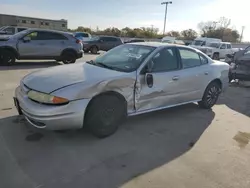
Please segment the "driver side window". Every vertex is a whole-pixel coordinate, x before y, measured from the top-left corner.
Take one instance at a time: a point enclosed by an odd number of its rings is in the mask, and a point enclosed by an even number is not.
[[[220,48],[221,49],[226,49],[226,44],[222,44]]]
[[[38,36],[38,32],[32,32],[27,35],[25,36],[30,37],[31,40],[39,40]]]
[[[171,71],[179,69],[179,66],[177,56],[175,49],[171,48],[164,48],[155,55],[152,59],[153,64],[152,73],[157,72],[164,72]]]

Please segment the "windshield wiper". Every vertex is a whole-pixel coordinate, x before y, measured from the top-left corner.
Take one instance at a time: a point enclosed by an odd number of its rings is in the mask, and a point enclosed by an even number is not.
[[[100,66],[106,68],[114,70],[117,70],[115,68],[107,65],[101,62],[95,62],[95,64]]]
[[[109,69],[119,71],[124,71],[118,68],[107,65],[101,62],[97,62],[92,60],[85,62],[96,66],[97,66]]]

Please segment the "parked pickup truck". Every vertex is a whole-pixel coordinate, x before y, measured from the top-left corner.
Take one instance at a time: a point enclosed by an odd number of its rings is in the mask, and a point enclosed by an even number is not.
[[[225,59],[225,58],[227,54],[231,54],[239,50],[238,48],[232,48],[232,47],[231,43],[227,42],[213,42],[211,43],[210,43],[206,46],[199,47],[198,49],[209,56],[213,59],[217,60],[221,59]]]
[[[22,31],[28,29],[27,27],[11,26],[2,26],[4,27],[0,27],[0,38],[2,38],[10,36]]]
[[[38,29],[28,29],[23,31],[19,32],[14,35],[8,37],[0,38],[0,65],[10,65],[14,63],[16,59],[23,60],[31,59],[32,60],[43,60],[48,59],[53,60],[62,61],[66,64],[74,63],[77,59],[83,57],[83,47],[81,41],[73,36],[73,34],[64,32],[50,30]]]

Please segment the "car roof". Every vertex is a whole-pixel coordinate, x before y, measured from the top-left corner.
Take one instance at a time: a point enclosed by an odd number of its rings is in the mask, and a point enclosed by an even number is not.
[[[194,49],[194,48],[187,46],[175,44],[164,43],[160,42],[133,42],[135,43],[131,43],[129,44],[133,44],[145,46],[156,47],[156,48],[164,46],[169,47],[178,47],[190,49]]]
[[[98,35],[98,37],[108,37],[115,38],[119,38],[121,37],[112,36],[102,35]]]
[[[53,32],[63,34],[68,34],[72,35],[72,33],[63,31],[54,30],[46,29],[34,28],[30,28],[26,30],[31,31],[42,31]]]

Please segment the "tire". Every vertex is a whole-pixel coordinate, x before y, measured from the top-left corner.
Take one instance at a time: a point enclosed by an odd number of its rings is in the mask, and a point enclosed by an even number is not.
[[[120,123],[126,118],[126,104],[121,99],[114,95],[105,94],[100,96],[99,96],[91,101],[91,102],[87,109],[85,117],[85,124],[87,129],[95,136],[99,138],[104,138],[109,136],[113,134],[117,131],[118,128]]]
[[[0,65],[5,65],[9,66],[15,63],[16,59],[16,57],[14,53],[12,51],[8,50],[2,50],[0,53]]]
[[[219,60],[219,54],[218,53],[214,53],[212,59],[217,60]]]
[[[228,76],[229,82],[230,84],[233,79],[233,76],[230,72]]]
[[[93,54],[97,54],[98,53],[98,49],[97,46],[92,46],[90,49],[91,53]]]
[[[76,56],[73,52],[67,51],[69,52],[64,52],[62,56],[62,60],[64,64],[71,64],[76,62]]]
[[[198,102],[198,105],[202,108],[209,109],[213,107],[216,103],[220,94],[221,90],[221,89],[220,85],[216,82],[213,82],[209,84],[206,89],[203,96],[202,101]]]

